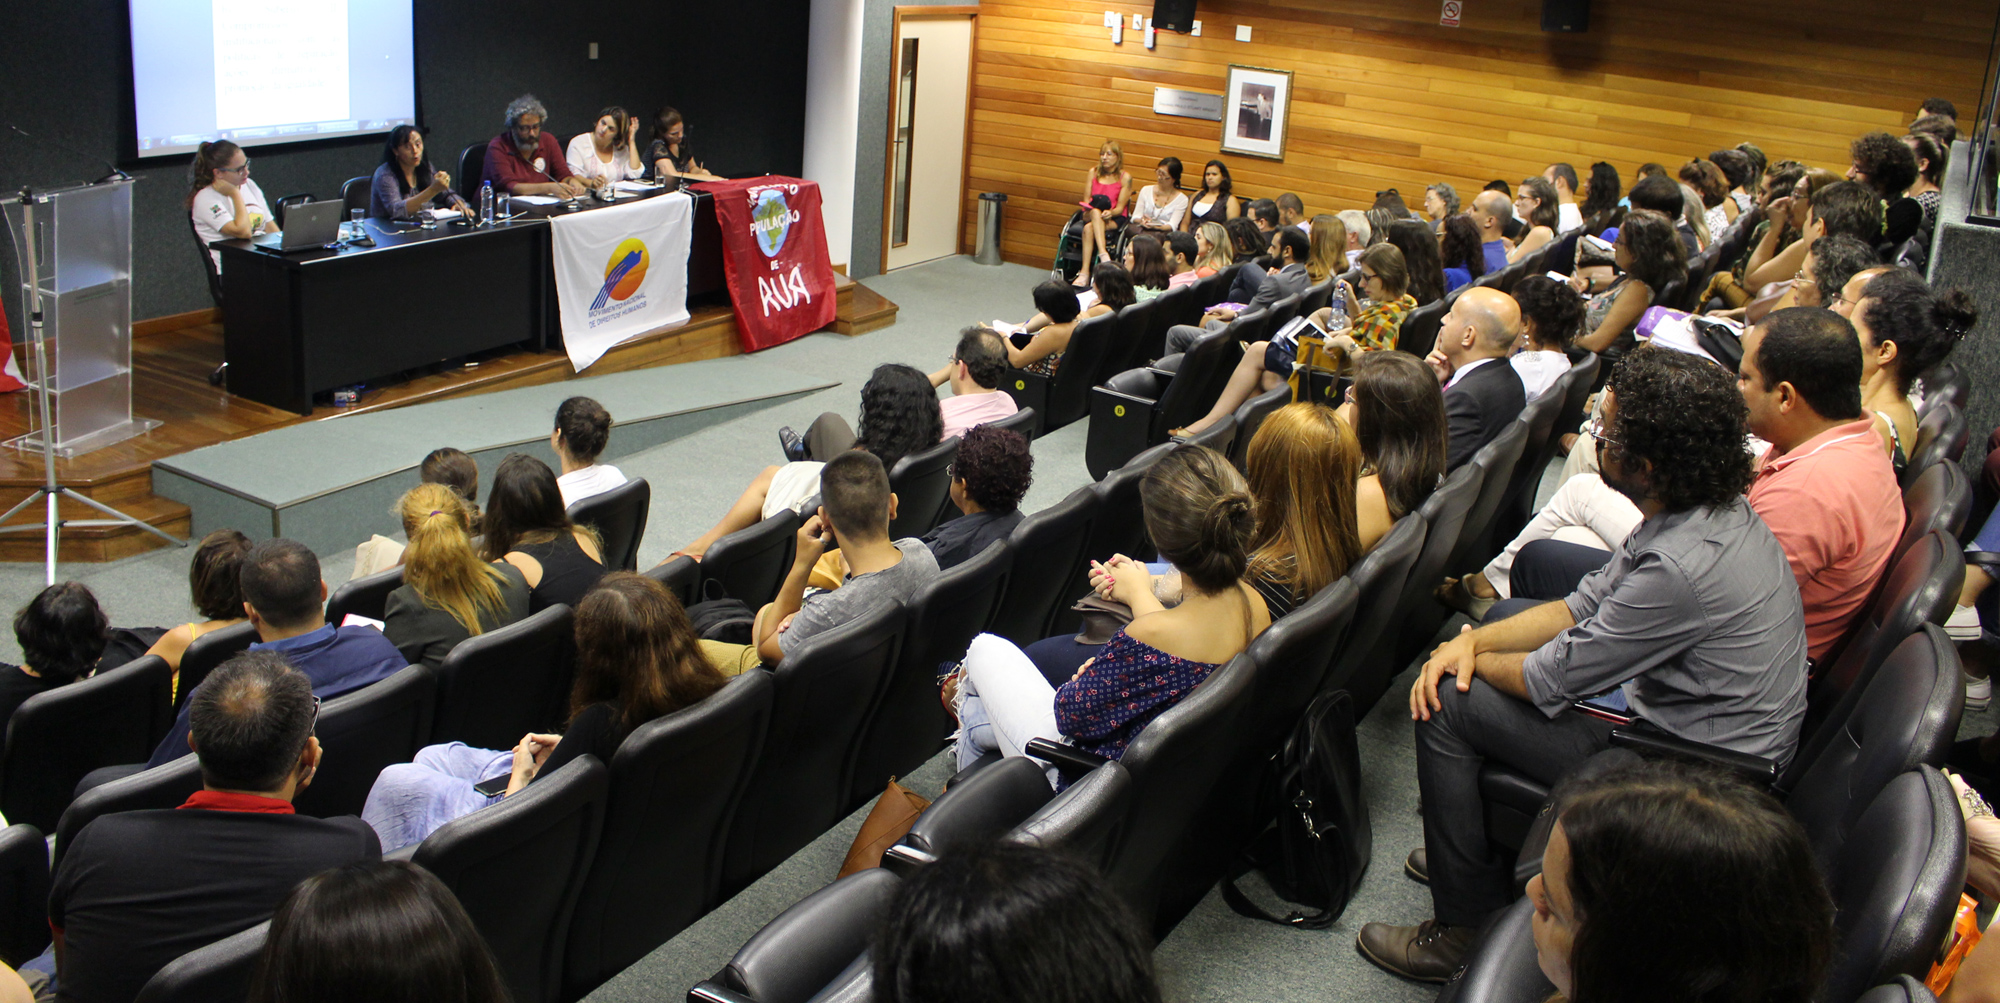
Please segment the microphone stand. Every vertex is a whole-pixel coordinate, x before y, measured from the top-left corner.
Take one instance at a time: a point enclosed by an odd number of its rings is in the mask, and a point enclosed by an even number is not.
[[[30,298],[30,328],[35,364],[35,379],[32,385],[37,399],[40,427],[39,443],[44,465],[44,482],[27,497],[0,515],[0,524],[37,502],[46,501],[46,514],[44,523],[0,527],[0,532],[44,531],[45,538],[45,584],[55,585],[59,529],[65,522],[59,515],[59,498],[66,498],[98,510],[115,518],[67,521],[68,525],[79,527],[136,526],[182,548],[188,543],[139,519],[61,485],[56,476],[54,436],[50,398],[53,392],[45,337],[35,209],[42,200],[26,187],[19,192],[28,246],[18,249],[27,263]]]

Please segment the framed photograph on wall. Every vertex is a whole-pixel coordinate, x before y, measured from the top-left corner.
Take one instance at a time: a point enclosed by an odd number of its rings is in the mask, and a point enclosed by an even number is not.
[[[1288,71],[1231,64],[1228,71],[1221,144],[1223,152],[1279,160],[1283,159],[1286,146],[1293,73]]]

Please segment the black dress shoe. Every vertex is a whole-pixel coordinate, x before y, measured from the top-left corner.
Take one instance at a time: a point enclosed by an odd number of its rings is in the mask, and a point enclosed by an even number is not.
[[[779,428],[778,435],[783,453],[789,461],[798,462],[806,459],[806,446],[801,436],[788,426]]]
[[[1415,981],[1430,983],[1444,983],[1457,973],[1477,936],[1477,928],[1472,926],[1447,926],[1435,920],[1427,920],[1415,927],[1402,927],[1379,923],[1367,923],[1357,936],[1357,948],[1364,957],[1390,973]]]
[[[1405,863],[1405,872],[1408,877],[1421,884],[1429,885],[1430,881],[1428,873],[1427,858],[1427,850],[1423,847],[1418,847],[1410,852]]]

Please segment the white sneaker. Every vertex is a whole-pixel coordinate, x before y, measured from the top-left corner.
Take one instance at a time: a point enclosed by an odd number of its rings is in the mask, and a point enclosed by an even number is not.
[[[1943,626],[1948,636],[1953,642],[1979,641],[1981,628],[1979,617],[1976,608],[1957,604]]]
[[[1966,692],[1965,703],[1965,711],[1985,711],[1991,703],[1993,687],[1991,678],[1975,678],[1969,675],[1963,675]]]

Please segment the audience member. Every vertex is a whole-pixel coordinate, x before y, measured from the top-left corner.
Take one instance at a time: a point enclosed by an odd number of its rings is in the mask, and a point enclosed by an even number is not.
[[[1703,211],[1702,220],[1711,241],[1715,236],[1719,236],[1733,218],[1735,207],[1728,196],[1729,186],[1721,171],[1712,163],[1699,159],[1689,161],[1680,168],[1678,176],[1682,184],[1696,193]]]
[[[725,179],[710,173],[695,159],[686,138],[687,128],[682,116],[674,107],[664,106],[656,110],[652,126],[652,139],[643,157],[648,179],[664,183],[683,181],[717,181]]]
[[[460,497],[471,519],[472,531],[475,536],[482,532],[483,516],[477,500],[479,492],[479,471],[476,463],[471,456],[453,447],[441,447],[426,455],[419,465],[420,483],[445,485]],[[397,566],[401,562],[405,544],[376,533],[370,539],[358,547],[350,580],[364,578]]]
[[[1682,221],[1694,234],[1696,251],[1707,249],[1713,241],[1715,234],[1709,227],[1706,207],[1701,192],[1687,182],[1682,182],[1677,186],[1682,194]]]
[[[1771,283],[1791,280],[1802,265],[1805,252],[1817,234],[1805,240],[1805,246],[1794,247],[1806,236],[1812,220],[1812,206],[1820,191],[1841,180],[1839,176],[1825,170],[1801,168],[1787,194],[1766,203],[1767,228],[1755,243],[1746,262],[1742,285],[1753,294],[1761,292]],[[1867,234],[1849,234],[1867,242]]]
[[[951,469],[950,498],[963,514],[940,524],[922,538],[941,570],[949,569],[983,553],[994,542],[1006,539],[1024,518],[1018,506],[1032,482],[1033,457],[1027,439],[1012,430],[981,425],[965,431]]]
[[[541,131],[547,115],[545,107],[532,95],[522,95],[507,106],[504,131],[489,142],[484,155],[481,180],[491,183],[496,193],[522,195],[546,195],[564,198],[576,196],[591,187],[584,180],[573,175],[554,136]]]
[[[1756,183],[1757,173],[1753,168],[1751,159],[1739,149],[1723,149],[1711,152],[1707,159],[1721,174],[1728,188],[1728,197],[1734,207],[1727,215],[1732,222],[1740,213],[1749,211],[1752,204],[1752,191]]]
[[[471,544],[471,515],[457,494],[441,484],[421,484],[405,493],[397,506],[409,544],[403,556],[403,584],[388,595],[382,631],[407,663],[437,667],[459,642],[528,617],[530,609],[530,589],[521,569],[512,563],[482,561]]]
[[[1585,305],[1573,289],[1544,275],[1524,276],[1512,292],[1521,316],[1521,334],[1510,363],[1522,381],[1527,401],[1533,401],[1557,382],[1570,367],[1569,346],[1581,328]]]
[[[1633,186],[1628,199],[1631,209],[1645,209],[1659,213],[1667,219],[1683,246],[1683,258],[1691,258],[1701,247],[1689,220],[1684,219],[1685,201],[1681,186],[1664,175],[1645,177]]]
[[[1440,231],[1440,256],[1446,294],[1451,293],[1486,274],[1487,266],[1477,225],[1468,214],[1461,213],[1443,219]]]
[[[1415,356],[1397,352],[1376,352],[1363,354],[1352,367],[1353,382],[1339,413],[1353,429],[1364,461],[1356,489],[1357,528],[1361,550],[1370,551],[1400,518],[1417,510],[1440,483],[1446,468],[1448,425],[1440,387],[1433,373]]]
[[[1362,251],[1371,244],[1372,226],[1363,212],[1349,209],[1341,211],[1335,214],[1344,226],[1347,236],[1347,247],[1345,253],[1350,271],[1354,268]]]
[[[394,645],[374,626],[343,626],[327,623],[322,612],[327,593],[316,556],[304,544],[280,537],[256,544],[242,557],[238,577],[247,616],[260,638],[249,646],[250,652],[271,652],[305,675],[316,698],[329,698],[358,689],[397,673],[408,664]],[[195,687],[166,737],[158,744],[147,766],[161,766],[187,754],[193,704],[213,681],[212,676]]]
[[[1539,967],[1563,999],[1611,999],[1638,995],[1658,999],[1700,999],[1723,1003],[1808,1003],[1817,998],[1834,951],[1834,909],[1804,830],[1771,796],[1723,774],[1662,761],[1624,766],[1580,784],[1561,805],[1542,859],[1542,872],[1528,882]]]
[[[30,698],[96,672],[109,635],[109,620],[89,588],[72,581],[47,586],[18,611],[13,622],[15,638],[22,652],[23,663],[19,665],[0,664],[0,734],[15,710]]]
[[[1446,291],[1438,240],[1427,225],[1413,219],[1402,219],[1391,223],[1386,229],[1386,242],[1394,245],[1403,253],[1408,279],[1407,291],[1420,306],[1435,302],[1443,297]]]
[[[1424,213],[1433,225],[1434,232],[1442,236],[1444,223],[1448,218],[1460,214],[1461,206],[1459,197],[1454,187],[1447,183],[1440,181],[1427,186],[1423,199]]]
[[[1403,320],[1418,307],[1415,297],[1409,294],[1409,273],[1403,251],[1387,242],[1369,247],[1360,257],[1361,283],[1360,294],[1343,279],[1339,280],[1338,305],[1352,313],[1348,330],[1329,339],[1328,344],[1339,344],[1350,353],[1360,350],[1376,351],[1395,349]],[[1329,315],[1316,313],[1313,319],[1324,328]]]
[[[1132,175],[1123,169],[1122,146],[1114,140],[1107,139],[1100,146],[1096,162],[1087,174],[1083,200],[1079,203],[1084,217],[1081,229],[1080,267],[1073,283],[1080,287],[1088,287],[1090,273],[1097,263],[1111,261],[1106,237],[1107,227],[1121,231],[1130,219],[1124,209],[1132,196]]]
[[[1178,228],[1189,206],[1189,199],[1180,189],[1182,165],[1179,159],[1171,156],[1160,160],[1155,170],[1155,183],[1138,189],[1127,230],[1128,236],[1143,230],[1168,231]]]
[[[1936,97],[1925,98],[1920,106],[1919,117],[1930,115],[1936,115],[1954,120],[1958,117],[1954,104],[1947,99]]]
[[[1607,162],[1599,161],[1591,165],[1591,169],[1578,210],[1583,221],[1582,226],[1586,233],[1601,236],[1606,230],[1621,225],[1625,210],[1621,202],[1621,182],[1617,169]]]
[[[1307,215],[1302,199],[1295,193],[1285,192],[1276,199],[1280,226],[1297,228],[1303,232],[1308,229]]]
[[[1647,346],[1632,353],[1614,377],[1615,392],[1604,406],[1603,479],[1636,500],[1647,520],[1620,546],[1610,565],[1588,577],[1566,601],[1502,604],[1479,629],[1468,629],[1437,649],[1411,689],[1426,854],[1411,863],[1429,879],[1436,918],[1410,928],[1370,922],[1360,933],[1359,949],[1374,962],[1404,977],[1440,981],[1457,969],[1483,920],[1507,903],[1513,863],[1489,846],[1479,776],[1484,760],[1495,760],[1551,785],[1609,744],[1610,722],[1572,709],[1574,701],[1616,687],[1628,712],[1671,734],[1784,763],[1794,753],[1804,710],[1806,640],[1798,591],[1777,541],[1741,495],[1751,478],[1750,457],[1743,451],[1745,407],[1726,370],[1689,354]]]
[[[1093,288],[1099,291],[1099,301],[1087,309],[1083,308],[1073,289],[1055,278],[1037,285],[1032,293],[1038,311],[1027,323],[1006,339],[1008,365],[1041,375],[1052,376],[1058,368],[1076,322],[1114,312],[1116,307],[1104,301],[1103,292],[1108,285],[1129,296],[1130,276],[1118,262],[1101,262],[1092,273]],[[810,428],[803,453],[796,451],[790,442],[786,443],[787,455],[795,460],[830,456],[841,450],[815,447]],[[846,438],[843,432],[837,439]]]
[[[1154,977],[1150,936],[1119,896],[1084,862],[1049,850],[1003,842],[956,847],[903,883],[869,951],[874,1000],[889,1003],[1159,1003],[1161,995]]]
[[[316,874],[299,883],[277,908],[248,994],[249,1003],[336,1003],[364,999],[377,1003],[511,1003],[511,996],[496,959],[456,896],[431,873],[410,862],[398,861],[351,864]]]
[[[451,177],[448,172],[435,170],[424,156],[425,148],[423,133],[416,126],[405,124],[394,127],[387,135],[382,161],[371,178],[368,215],[376,219],[409,219],[426,209],[441,209],[451,205],[470,212],[453,190]]]
[[[1239,215],[1238,201],[1233,195],[1233,180],[1226,164],[1221,159],[1212,159],[1205,164],[1202,176],[1202,188],[1195,195],[1183,224],[1185,231],[1192,232],[1205,223],[1221,224]]]
[[[561,469],[558,486],[563,506],[567,508],[587,498],[609,491],[626,483],[627,478],[618,468],[597,462],[608,442],[612,419],[607,410],[595,400],[587,397],[575,396],[563,401],[556,411],[554,428],[550,435],[550,446],[558,457]]]
[[[1918,166],[1918,175],[1905,194],[1917,202],[1922,212],[1921,222],[1916,236],[1920,246],[1929,250],[1942,198],[1941,184],[1949,159],[1949,147],[1930,134],[1917,132],[1902,136],[1901,141],[1910,148]]]
[[[1833,308],[1839,295],[1853,275],[1879,265],[1879,258],[1871,246],[1844,233],[1820,238],[1809,250],[1802,270],[1807,277],[1796,282],[1791,291],[1793,302],[1778,301],[1777,308],[1789,306],[1811,306]]]
[[[1233,298],[1242,286],[1233,287],[1229,302],[1245,304],[1241,310],[1222,305],[1208,309],[1196,325],[1175,325],[1168,330],[1164,347],[1168,354],[1185,352],[1205,332],[1220,329],[1241,315],[1267,308],[1279,300],[1305,291],[1310,282],[1307,266],[1310,249],[1307,236],[1289,225],[1272,232],[1269,242],[1270,254],[1277,264],[1271,271],[1260,275],[1253,267],[1239,270],[1237,283],[1256,282],[1255,291],[1246,301]]]
[[[1204,447],[1183,444],[1155,463],[1140,481],[1146,531],[1161,555],[1179,571],[1184,584],[1181,603],[1166,609],[1156,597],[1147,567],[1121,554],[1091,568],[1091,582],[1101,595],[1129,606],[1134,618],[1059,690],[1049,683],[1020,649],[993,634],[978,634],[957,671],[945,681],[945,698],[962,722],[956,753],[961,769],[990,751],[1019,757],[1031,739],[1065,740],[1084,751],[1116,760],[1145,725],[1180,701],[1213,671],[1242,651],[1271,622],[1258,592],[1246,578],[1255,520],[1245,482],[1224,457]]]
[[[1370,227],[1370,245],[1387,240],[1389,228],[1395,223],[1408,219],[1407,212],[1378,205],[1365,211],[1363,215]]]
[[[1512,218],[1511,201],[1503,194],[1488,190],[1476,196],[1467,214],[1479,230],[1486,271],[1496,271],[1505,267],[1509,260],[1508,246],[1504,237],[1504,224]]]
[[[1279,228],[1279,210],[1275,201],[1270,199],[1256,199],[1249,202],[1246,207],[1246,212],[1256,229],[1265,235]]]
[[[1512,205],[1515,197],[1513,187],[1503,180],[1495,179],[1484,186],[1483,191],[1496,192],[1505,197],[1503,202],[1495,203],[1496,215],[1501,221],[1501,234],[1509,242],[1517,241],[1528,230],[1528,225],[1513,214]]]
[[[189,644],[206,633],[244,622],[244,600],[239,581],[240,564],[252,545],[247,537],[234,529],[219,529],[205,536],[196,547],[188,571],[189,593],[196,612],[202,617],[202,621],[185,623],[168,630],[146,653],[160,656],[178,673],[181,660]]]
[[[1182,230],[1169,234],[1166,242],[1167,262],[1170,274],[1166,288],[1171,289],[1190,284],[1201,278],[1196,269],[1196,263],[1202,256],[1199,240],[1194,233]]]
[[[1641,207],[1636,207],[1628,214],[1614,243],[1615,263],[1623,273],[1605,289],[1591,295],[1593,280],[1580,276],[1572,279],[1572,286],[1588,296],[1582,335],[1576,340],[1579,345],[1602,356],[1606,370],[1615,365],[1634,346],[1636,325],[1646,309],[1657,301],[1672,283],[1686,280],[1688,259],[1668,217]]]
[[[881,459],[886,470],[904,456],[936,445],[943,440],[943,413],[934,388],[925,375],[903,365],[887,364],[877,367],[862,388],[858,434],[847,430],[845,422],[829,412],[816,420],[806,439],[816,444],[810,454],[830,459],[852,448],[867,451]],[[716,526],[676,553],[699,559],[723,536],[748,528],[786,508],[803,514],[818,494],[823,460],[800,460],[762,470]],[[1044,283],[1074,306],[1075,298],[1057,280]],[[1066,344],[1067,330],[1060,335]]]
[[[1333,280],[1348,267],[1345,255],[1347,241],[1346,228],[1335,215],[1321,214],[1313,218],[1309,233],[1310,250],[1306,265],[1307,284],[1315,286]]]
[[[1229,238],[1233,262],[1240,263],[1252,261],[1262,255],[1268,248],[1270,238],[1268,234],[1274,231],[1276,227],[1266,228],[1249,218],[1239,217],[1228,222],[1223,226]]]
[[[1548,166],[1540,177],[1550,185],[1558,204],[1558,220],[1553,230],[1557,233],[1566,233],[1583,225],[1583,214],[1575,202],[1579,179],[1575,169],[1571,164],[1559,162]],[[1522,188],[1526,189],[1528,185],[1525,181]]]
[[[574,607],[605,572],[600,541],[592,529],[574,524],[563,507],[555,473],[537,458],[514,452],[503,459],[496,471],[484,519],[483,556],[491,561],[503,561],[519,570],[529,588],[529,607],[532,614],[558,604]]]
[[[1738,144],[1734,149],[1745,156],[1750,171],[1743,187],[1746,192],[1754,192],[1759,190],[1764,175],[1769,166],[1769,161],[1762,149],[1752,143],[1746,141]]]
[[[1909,398],[1918,378],[1945,360],[1978,322],[1980,311],[1971,297],[1958,288],[1934,293],[1918,273],[1898,267],[1870,279],[1860,291],[1849,316],[1862,347],[1864,406],[1869,408],[1883,446],[1899,473],[1906,464],[1917,437],[1917,417]]]
[[[1511,296],[1489,288],[1471,288],[1458,297],[1441,322],[1435,346],[1426,359],[1442,386],[1449,431],[1447,470],[1469,461],[1480,448],[1500,435],[1521,413],[1526,403],[1524,384],[1516,369],[1506,362],[1522,329],[1520,309]]]
[[[765,662],[775,664],[802,640],[843,624],[886,601],[906,601],[938,573],[938,563],[924,543],[916,538],[891,539],[887,534],[897,506],[883,461],[874,454],[856,449],[833,458],[821,471],[821,505],[800,527],[794,564],[773,601],[759,610],[753,632],[753,646]],[[824,550],[838,546],[845,571],[840,589],[805,596],[807,580]]]
[[[646,172],[636,140],[639,121],[621,107],[613,106],[601,110],[591,131],[573,136],[565,152],[565,160],[572,174],[594,188],[624,180],[642,178]]]
[[[939,403],[943,427],[940,440],[962,436],[972,427],[1011,416],[1019,410],[1013,397],[997,389],[1008,368],[1006,342],[991,328],[984,325],[973,325],[963,329],[957,346],[948,364],[928,377],[933,388],[949,382],[953,394]]]
[[[1528,222],[1529,228],[1507,255],[1508,262],[1519,260],[1553,241],[1559,225],[1559,206],[1576,210],[1574,203],[1559,203],[1554,188],[1544,178],[1528,178],[1523,181],[1513,204],[1514,214]]]
[[[1246,577],[1262,597],[1268,615],[1274,622],[1344,575],[1364,554],[1358,538],[1355,493],[1362,466],[1361,450],[1353,431],[1330,407],[1302,401],[1272,411],[1253,436],[1246,452],[1245,472],[1257,523],[1248,544],[1249,558]]]
[[[191,186],[186,203],[197,241],[206,251],[217,273],[222,271],[221,254],[210,245],[225,239],[250,239],[260,234],[279,232],[280,228],[270,203],[250,175],[250,162],[243,150],[228,139],[201,143],[190,169]]]
[[[1851,165],[1846,174],[1847,179],[1867,186],[1884,204],[1882,211],[1883,226],[1872,242],[1892,253],[1904,243],[1916,235],[1921,226],[1923,214],[1922,206],[1904,194],[1920,177],[1920,166],[1912,149],[1888,132],[1870,132],[1850,144]]]
[[[475,749],[457,741],[421,748],[412,763],[386,766],[370,789],[362,816],[390,851],[419,843],[444,824],[517,793],[543,774],[551,774],[583,755],[594,755],[608,765],[624,738],[641,725],[699,703],[726,684],[677,599],[662,584],[643,575],[623,571],[606,574],[575,607],[576,677],[570,696],[568,721],[563,735],[527,733],[512,750]],[[503,776],[508,778],[504,793],[488,796],[474,785]]]
[[[192,747],[200,761],[203,787],[176,810],[147,810],[104,814],[86,825],[69,844],[50,886],[49,920],[54,936],[59,998],[84,1003],[129,1003],[158,969],[182,955],[265,921],[295,884],[322,870],[380,856],[378,840],[366,824],[353,817],[319,819],[296,814],[291,802],[310,784],[323,755],[313,731],[319,706],[312,681],[275,650],[254,650],[237,656],[216,669],[189,698],[181,749]]]
[[[1202,223],[1196,232],[1198,255],[1194,263],[1197,278],[1206,278],[1226,269],[1234,264],[1233,243],[1229,230],[1224,224]]]
[[[1123,265],[1130,276],[1139,300],[1151,299],[1166,289],[1172,275],[1162,239],[1167,233],[1157,237],[1149,233],[1140,233],[1127,242],[1123,255]]]
[[[1097,301],[1082,311],[1078,319],[1087,319],[1109,313],[1114,313],[1137,302],[1131,274],[1120,262],[1101,263],[1092,280],[1092,288]]]
[[[1955,119],[1949,116],[1927,114],[1918,117],[1909,125],[1909,132],[1930,135],[1948,152],[1957,138],[1958,132]]]

